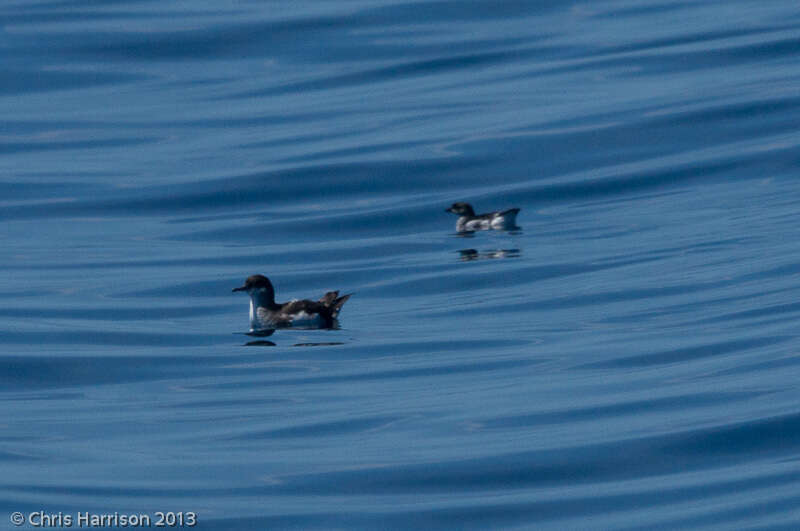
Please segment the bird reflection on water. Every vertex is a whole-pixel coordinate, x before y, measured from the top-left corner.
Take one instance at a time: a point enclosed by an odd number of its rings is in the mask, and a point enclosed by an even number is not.
[[[470,261],[482,259],[491,259],[516,258],[521,255],[521,251],[518,249],[500,249],[481,251],[474,249],[464,249],[458,251],[462,261]]]
[[[271,341],[267,340],[258,340],[254,341],[250,341],[245,343],[244,346],[277,346],[277,344]]]
[[[268,337],[274,334],[276,330],[274,329],[263,329],[251,331],[245,334],[246,335],[254,337]],[[277,344],[271,341],[267,340],[255,340],[244,343],[244,346],[277,346]]]
[[[304,342],[292,344],[291,346],[296,347],[330,346],[343,345],[346,343],[342,342]],[[253,337],[268,337],[273,335],[276,331],[276,329],[261,329],[244,334]],[[255,340],[249,341],[242,346],[279,346],[275,342],[268,340],[259,339]],[[334,326],[329,329],[339,329],[338,321],[334,321]]]

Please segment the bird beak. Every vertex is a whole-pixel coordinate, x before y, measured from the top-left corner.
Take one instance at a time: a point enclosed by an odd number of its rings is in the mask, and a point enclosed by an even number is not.
[[[453,212],[452,207],[450,208],[445,209],[445,212]]]
[[[234,288],[233,287],[232,292],[247,291],[247,287],[246,286],[242,286],[240,287]]]

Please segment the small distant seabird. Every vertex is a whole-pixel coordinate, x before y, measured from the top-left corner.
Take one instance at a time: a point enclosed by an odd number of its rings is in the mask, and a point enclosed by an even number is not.
[[[250,323],[251,331],[264,330],[281,327],[297,326],[311,328],[332,328],[337,317],[342,306],[352,294],[339,297],[337,291],[328,292],[317,301],[305,300],[294,300],[284,303],[276,303],[272,284],[268,278],[262,275],[253,275],[247,278],[243,286],[234,288],[232,292],[245,291],[250,295]]]
[[[476,215],[471,205],[464,202],[457,202],[445,211],[459,215],[456,225],[457,232],[469,232],[479,230],[487,230],[491,229],[500,230],[511,230],[520,228],[516,226],[516,217],[520,209],[515,208],[483,214]]]

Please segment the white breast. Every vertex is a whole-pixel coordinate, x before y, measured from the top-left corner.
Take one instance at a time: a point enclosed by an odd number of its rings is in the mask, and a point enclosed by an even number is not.
[[[262,328],[259,322],[258,318],[257,313],[253,299],[251,297],[250,303],[249,320],[251,329],[255,330],[256,329]]]

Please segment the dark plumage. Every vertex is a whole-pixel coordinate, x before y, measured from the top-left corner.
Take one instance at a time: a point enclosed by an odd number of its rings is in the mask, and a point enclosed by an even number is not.
[[[250,325],[252,330],[266,329],[278,327],[297,326],[305,326],[319,328],[329,328],[335,326],[335,321],[344,303],[349,299],[352,294],[348,294],[341,297],[338,296],[338,291],[330,291],[317,301],[307,300],[295,300],[284,303],[276,303],[274,289],[269,279],[262,275],[253,275],[247,278],[243,286],[233,289],[232,291],[247,291],[250,297]]]

